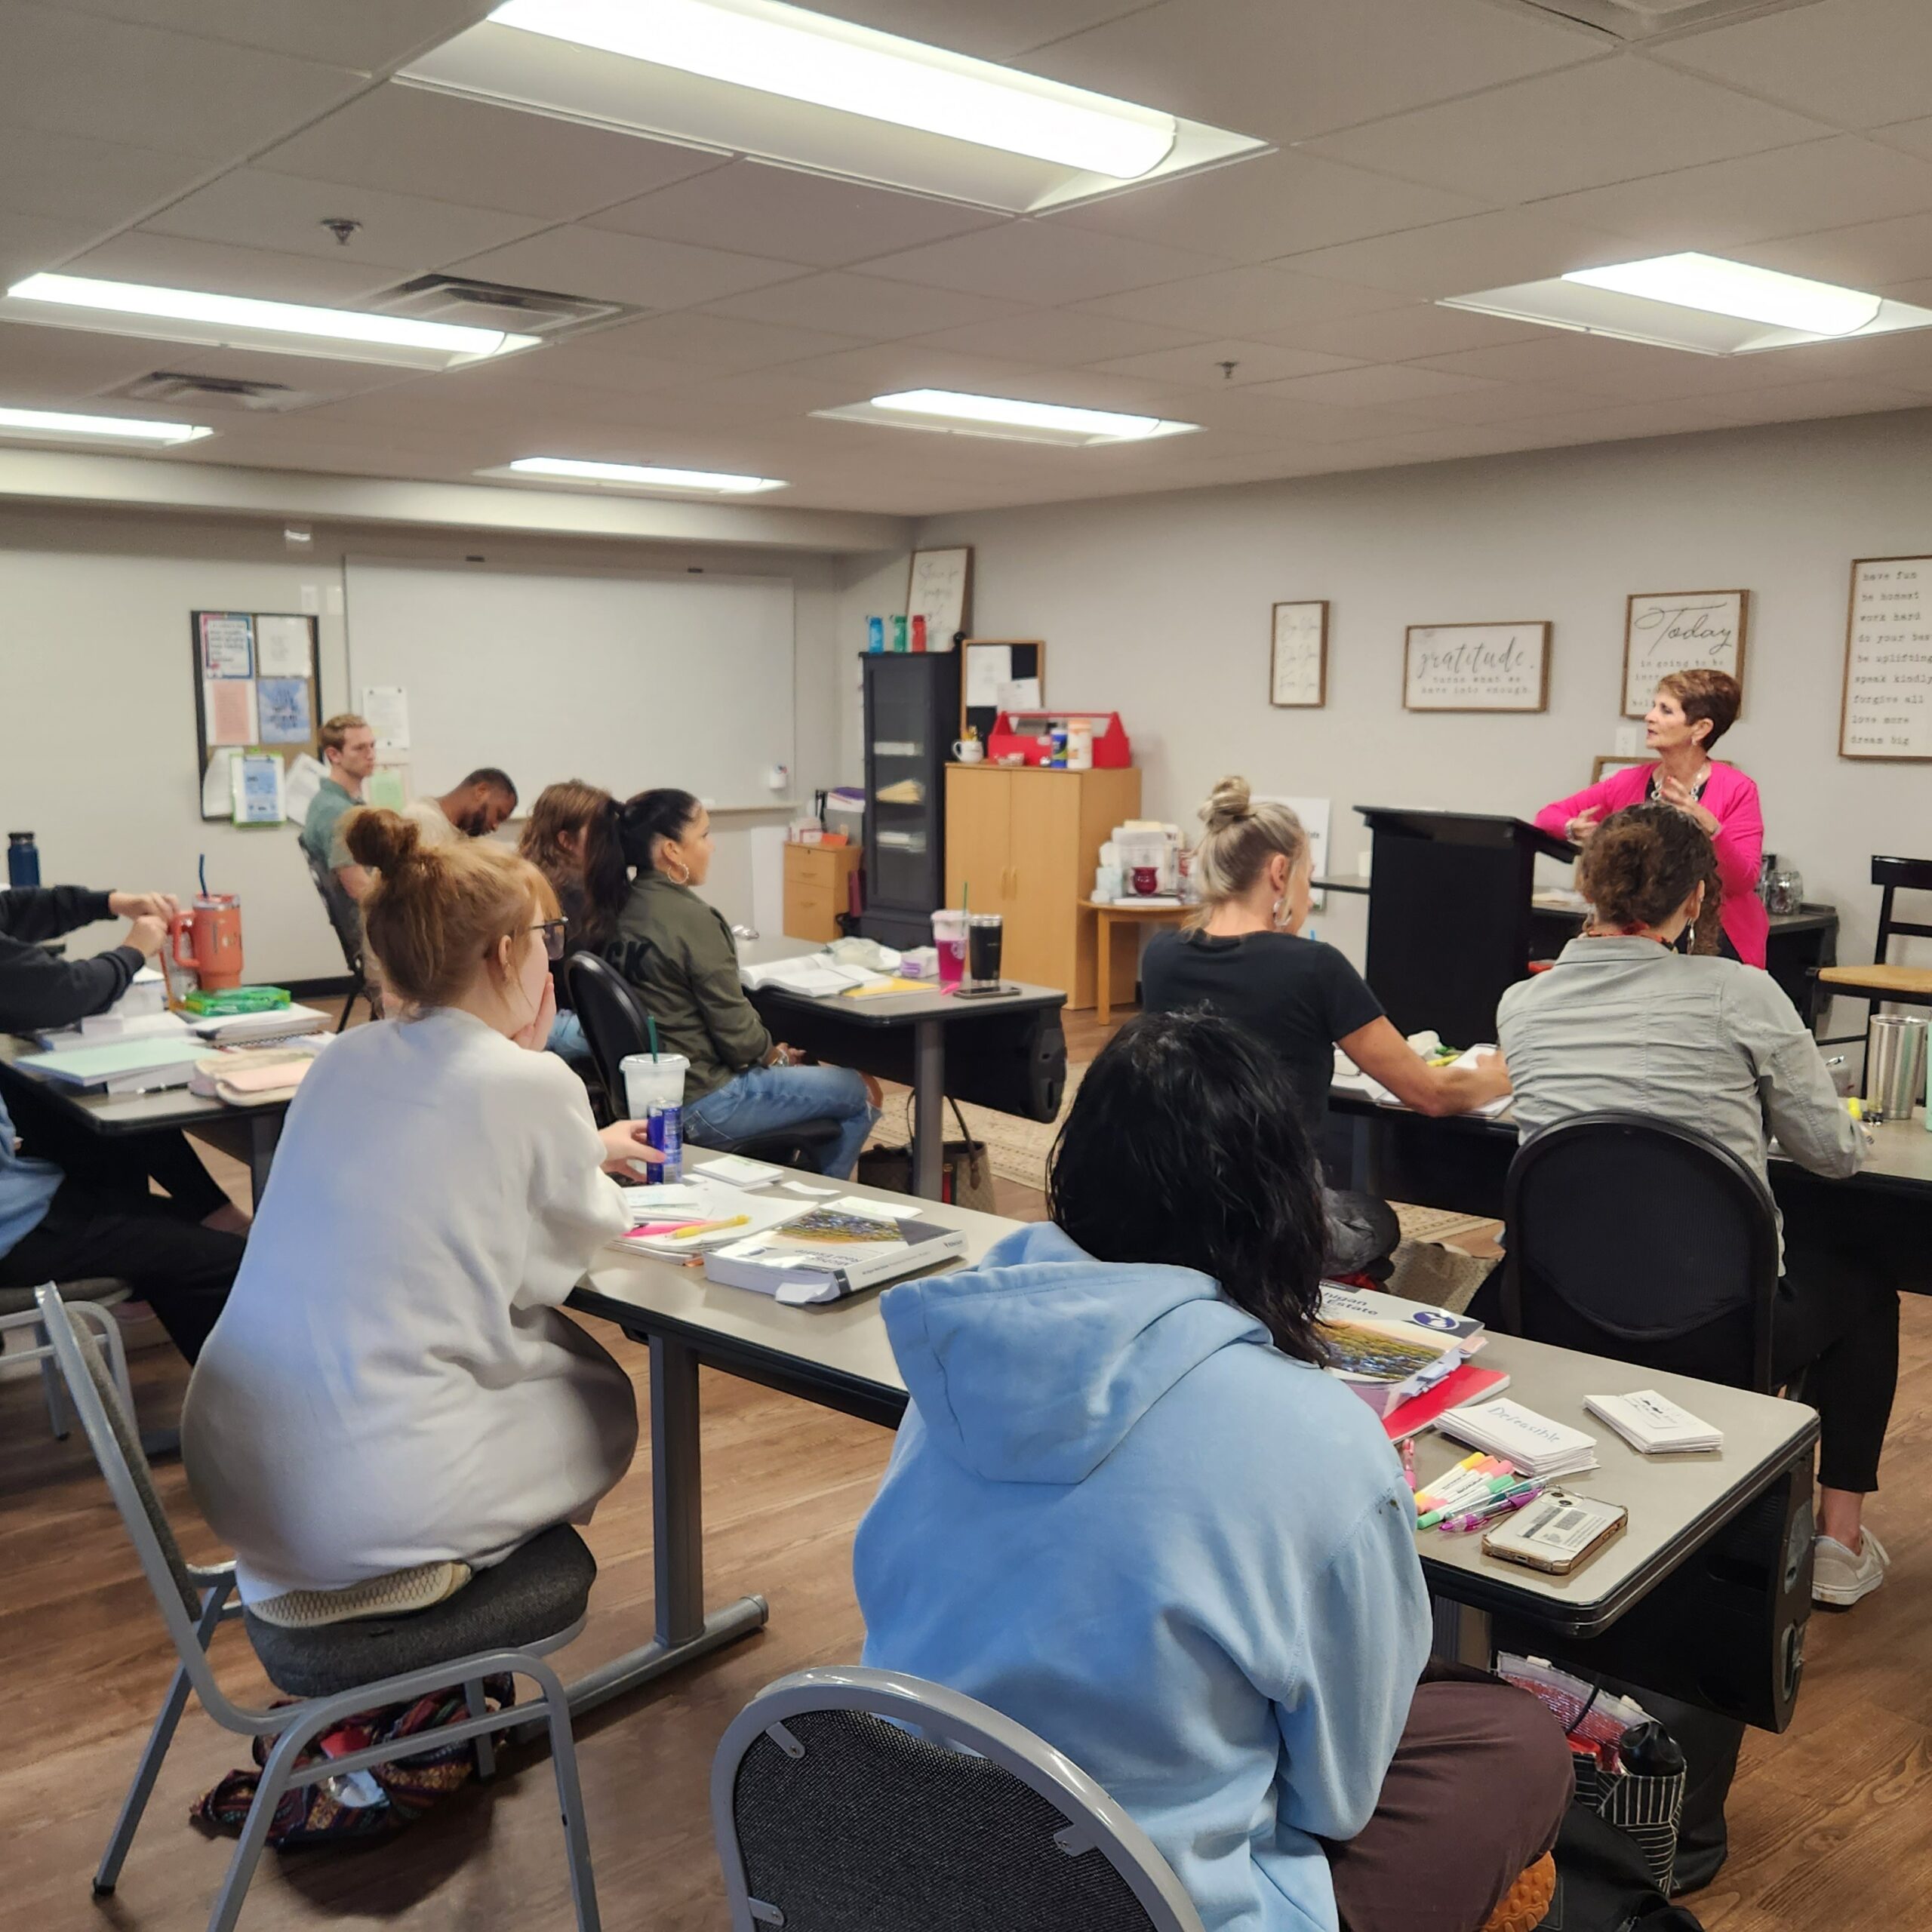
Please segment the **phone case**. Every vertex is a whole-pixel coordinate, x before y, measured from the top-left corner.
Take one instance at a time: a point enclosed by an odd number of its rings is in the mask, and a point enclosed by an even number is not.
[[[1569,1574],[1626,1528],[1629,1514],[1626,1507],[1555,1491],[1533,1510],[1487,1532],[1481,1546],[1484,1554],[1557,1576]],[[1580,1511],[1583,1521],[1573,1520]]]

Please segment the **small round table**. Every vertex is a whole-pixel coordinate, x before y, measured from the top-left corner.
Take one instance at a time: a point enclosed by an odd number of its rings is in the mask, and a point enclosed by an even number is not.
[[[1177,903],[1143,904],[1082,900],[1081,909],[1094,912],[1097,920],[1096,998],[1097,1020],[1103,1026],[1109,1023],[1111,999],[1111,938],[1114,921],[1119,921],[1137,925],[1178,925],[1195,909],[1191,906]]]

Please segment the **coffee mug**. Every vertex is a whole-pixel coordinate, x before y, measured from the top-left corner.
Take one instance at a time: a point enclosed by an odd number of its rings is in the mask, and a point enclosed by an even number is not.
[[[973,764],[982,761],[985,755],[985,747],[979,740],[974,738],[955,741],[952,748],[954,758],[961,763]]]

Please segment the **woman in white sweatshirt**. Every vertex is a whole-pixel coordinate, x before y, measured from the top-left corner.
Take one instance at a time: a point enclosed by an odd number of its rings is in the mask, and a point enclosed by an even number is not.
[[[377,877],[361,905],[369,944],[401,1016],[348,1032],[314,1063],[293,1105],[239,1276],[192,1379],[183,1417],[183,1454],[193,1491],[211,1525],[236,1549],[240,1595],[253,1607],[294,1592],[335,1591],[432,1564],[487,1565],[554,1523],[584,1521],[631,1462],[637,1421],[628,1377],[560,1308],[595,1249],[627,1225],[617,1189],[601,1170],[647,1156],[635,1123],[597,1130],[580,1081],[543,1048],[555,1012],[548,961],[563,940],[555,897],[540,873],[508,849],[478,841],[431,850],[403,817],[366,809],[349,821],[348,848]]]

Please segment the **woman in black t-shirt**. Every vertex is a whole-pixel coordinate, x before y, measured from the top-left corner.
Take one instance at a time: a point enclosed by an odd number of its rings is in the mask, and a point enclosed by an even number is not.
[[[1509,1092],[1510,1084],[1500,1054],[1468,1068],[1431,1067],[1407,1044],[1352,965],[1334,947],[1299,936],[1309,912],[1312,852],[1295,813],[1278,802],[1254,801],[1244,779],[1223,780],[1200,813],[1206,829],[1192,862],[1201,898],[1197,916],[1183,931],[1158,934],[1147,947],[1140,969],[1143,1006],[1150,1011],[1210,1011],[1240,1023],[1269,1044],[1286,1063],[1303,1127],[1319,1153],[1336,1045],[1357,1066],[1414,1110],[1432,1116],[1469,1112]],[[1369,1195],[1329,1190],[1330,1272],[1346,1273],[1371,1269],[1391,1254],[1400,1233],[1388,1204]]]

